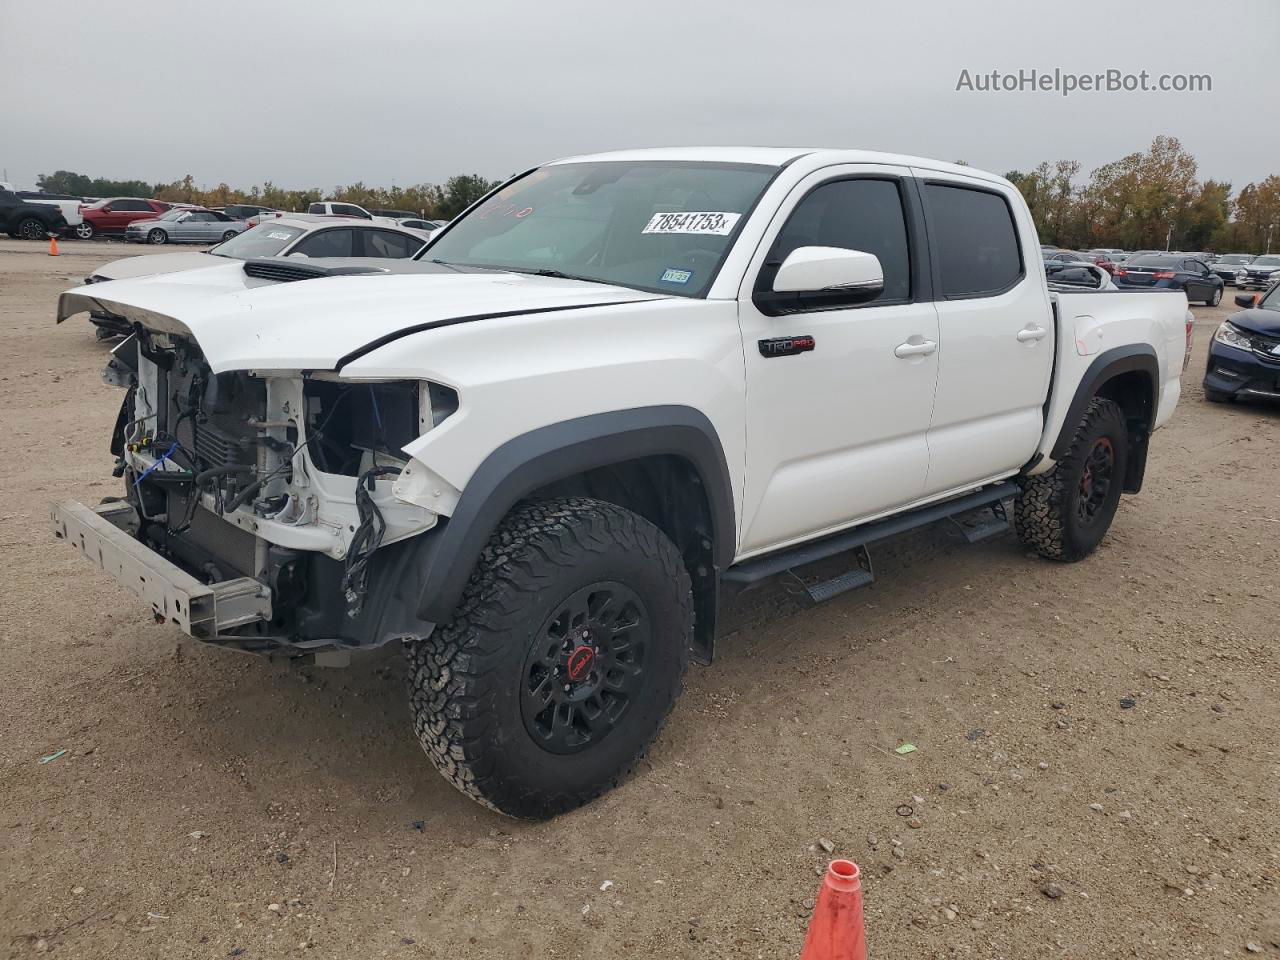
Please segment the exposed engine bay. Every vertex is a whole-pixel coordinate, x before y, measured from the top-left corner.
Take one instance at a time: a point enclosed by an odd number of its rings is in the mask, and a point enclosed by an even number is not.
[[[447,388],[420,381],[343,381],[330,372],[233,371],[213,375],[194,339],[137,327],[114,351],[103,377],[126,391],[111,441],[116,476],[125,478],[125,497],[136,515],[130,534],[207,584],[254,577],[269,595],[271,618],[235,627],[229,636],[207,638],[255,649],[283,645],[311,647],[368,645],[390,639],[381,609],[370,615],[366,609],[375,562],[394,562],[393,552],[384,548],[434,527],[438,514],[396,495],[395,482],[411,463],[401,448],[434,427],[457,408],[457,395]]]

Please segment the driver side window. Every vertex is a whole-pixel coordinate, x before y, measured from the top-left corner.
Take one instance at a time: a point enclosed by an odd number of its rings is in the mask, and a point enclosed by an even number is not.
[[[856,178],[829,182],[816,187],[800,201],[778,235],[763,268],[758,288],[770,289],[774,274],[788,255],[800,247],[813,246],[833,247],[872,253],[879,258],[884,274],[884,291],[872,303],[901,302],[911,300],[911,282],[908,239],[904,210],[897,180]]]

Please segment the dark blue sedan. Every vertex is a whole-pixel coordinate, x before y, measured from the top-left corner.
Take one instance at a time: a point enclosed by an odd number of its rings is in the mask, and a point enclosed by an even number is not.
[[[1225,284],[1222,278],[1211,272],[1203,261],[1178,254],[1148,254],[1129,258],[1114,274],[1114,282],[1121,288],[1151,288],[1183,290],[1189,302],[1200,302],[1214,307],[1221,301]]]
[[[1280,284],[1274,284],[1255,306],[1236,312],[1217,329],[1211,342],[1206,373],[1203,383],[1205,397],[1214,403],[1235,399],[1258,398],[1280,400]],[[1237,303],[1243,306],[1254,301],[1254,295],[1237,295]]]

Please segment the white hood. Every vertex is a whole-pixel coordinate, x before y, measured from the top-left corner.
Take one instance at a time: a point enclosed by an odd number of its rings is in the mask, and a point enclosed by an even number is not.
[[[180,252],[167,254],[135,256],[113,261],[92,272],[94,276],[112,280],[128,279],[223,265],[229,262],[228,258],[215,256],[204,252]]]
[[[660,295],[610,285],[500,272],[443,272],[334,276],[279,283],[246,276],[239,260],[220,267],[81,286],[60,295],[57,322],[95,307],[159,331],[193,335],[214,373],[243,369],[280,370],[331,370],[350,353],[402,330],[460,318],[583,307],[661,299]]]

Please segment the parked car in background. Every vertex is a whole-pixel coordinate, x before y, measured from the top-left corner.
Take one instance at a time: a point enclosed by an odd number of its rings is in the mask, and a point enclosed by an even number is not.
[[[351,217],[369,220],[394,226],[396,219],[389,217],[377,216],[359,205],[341,202],[326,201],[311,203],[308,208],[307,213],[314,216],[345,217]]]
[[[1274,255],[1263,255],[1255,258],[1248,264],[1238,270],[1236,276],[1236,285],[1241,289],[1246,290],[1255,288],[1263,289],[1274,280],[1280,279],[1280,256]]]
[[[1182,290],[1189,301],[1201,302],[1214,307],[1221,301],[1225,284],[1221,278],[1210,272],[1205,263],[1182,254],[1148,254],[1140,256],[1136,255],[1114,271],[1115,283],[1122,288],[1153,288]]]
[[[1047,263],[1054,262],[1063,263],[1086,262],[1085,257],[1081,254],[1071,251],[1060,249],[1053,250],[1042,250],[1042,259]]]
[[[1208,264],[1211,272],[1223,279],[1226,284],[1234,284],[1239,271],[1255,259],[1253,255],[1243,254],[1223,254],[1217,256]]]
[[[439,229],[439,225],[435,222],[416,218],[409,218],[397,221],[399,226],[424,232],[431,233]]]
[[[228,204],[230,205],[208,208],[218,212],[222,212],[235,219],[248,221],[252,217],[279,212],[273,208],[252,204]]]
[[[1081,254],[1081,257],[1086,261],[1100,267],[1109,274],[1114,274],[1117,264],[1111,259],[1110,255],[1102,252],[1090,251]]]
[[[390,209],[386,209],[376,208],[369,211],[372,215],[384,217],[398,221],[410,219],[422,219],[422,214],[418,212]]]
[[[1245,308],[1220,325],[1211,341],[1203,387],[1206,398],[1214,402],[1251,398],[1280,400],[1280,284],[1275,284],[1260,300],[1254,295],[1237,295],[1237,304]]]
[[[169,274],[225,264],[227,259],[242,260],[293,256],[310,258],[331,257],[367,259],[406,259],[421,249],[430,234],[420,231],[360,222],[338,223],[333,218],[286,214],[252,227],[245,227],[241,232],[207,251],[133,256],[105,264],[84,280],[85,284]],[[101,339],[128,334],[129,322],[99,306],[91,310],[90,317]]]
[[[87,240],[97,235],[122,236],[130,224],[138,220],[154,218],[173,208],[174,204],[152,199],[119,197],[100,200],[80,208],[82,223],[75,228],[75,236]]]
[[[216,243],[230,239],[247,228],[246,222],[219,211],[201,209],[175,208],[155,218],[134,221],[126,228],[125,239],[130,242],[144,242],[152,244],[181,243]]]
[[[59,231],[64,233],[72,230],[82,222],[80,208],[84,202],[82,198],[59,194],[50,194],[39,191],[20,191],[12,184],[6,181],[0,181],[0,191],[11,191],[21,200],[31,203],[42,204],[55,207],[60,211],[65,221],[65,226]]]
[[[59,233],[68,225],[59,207],[24,200],[12,191],[0,189],[0,229],[15,238],[31,240],[45,239],[52,234]]]

